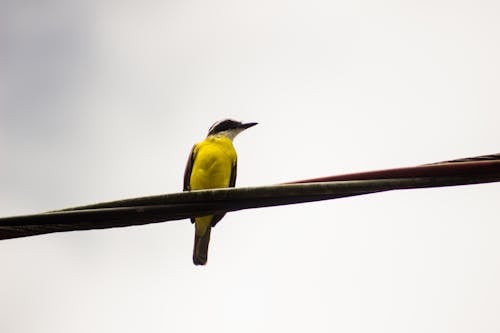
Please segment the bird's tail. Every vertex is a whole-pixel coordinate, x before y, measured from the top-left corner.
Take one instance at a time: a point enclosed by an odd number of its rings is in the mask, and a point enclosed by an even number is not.
[[[193,252],[193,263],[196,265],[205,265],[207,261],[208,252],[208,248],[210,239],[211,228],[212,227],[208,226],[203,236],[199,236],[195,233],[194,247]]]

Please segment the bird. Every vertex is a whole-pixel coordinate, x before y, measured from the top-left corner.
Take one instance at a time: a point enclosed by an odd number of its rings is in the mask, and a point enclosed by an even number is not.
[[[224,119],[214,123],[209,129],[208,134],[204,140],[194,145],[189,156],[185,170],[183,190],[187,191],[220,188],[235,187],[237,171],[237,154],[233,144],[233,139],[241,132],[258,124],[254,122],[245,123],[231,119]],[[205,265],[207,261],[211,229],[223,218],[225,214],[217,214],[191,218],[191,222],[195,224],[195,232],[193,252],[193,263],[196,265]]]

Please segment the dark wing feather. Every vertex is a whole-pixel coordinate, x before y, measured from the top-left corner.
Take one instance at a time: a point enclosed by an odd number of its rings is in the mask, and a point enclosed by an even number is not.
[[[183,191],[189,191],[191,190],[190,181],[192,170],[193,165],[195,158],[196,153],[195,152],[196,145],[194,145],[192,149],[186,165],[184,176]],[[191,222],[194,223],[196,219],[192,218],[191,217]]]
[[[229,187],[235,187],[237,172],[237,161],[236,159],[232,167],[231,176],[230,180]]]
[[[188,191],[191,189],[190,186],[190,179],[192,171],[193,164],[195,157],[195,149],[196,145],[194,145],[190,153],[186,166],[184,176],[183,191]]]

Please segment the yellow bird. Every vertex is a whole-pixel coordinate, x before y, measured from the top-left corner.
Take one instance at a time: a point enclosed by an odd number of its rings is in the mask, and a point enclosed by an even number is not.
[[[194,145],[187,163],[184,176],[184,191],[219,188],[234,187],[237,173],[237,155],[232,142],[236,135],[244,130],[257,124],[256,122],[248,123],[244,123],[230,119],[224,119],[213,124],[210,128],[207,137],[202,141]],[[196,265],[205,265],[207,261],[208,250],[211,228],[214,226],[223,218],[224,214],[212,215],[191,218],[191,222],[195,224],[195,233],[193,255],[193,263]]]

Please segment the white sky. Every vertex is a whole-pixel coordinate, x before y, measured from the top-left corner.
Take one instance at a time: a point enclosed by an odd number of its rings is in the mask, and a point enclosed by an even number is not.
[[[421,164],[455,158],[500,152],[500,3],[496,1],[249,1],[62,1],[28,2],[6,0],[0,3],[0,216],[25,214],[102,201],[180,191],[186,158],[193,143],[203,138],[212,122],[227,117],[260,123],[234,140],[239,154],[238,186],[261,185],[342,173]],[[309,204],[229,213],[213,231],[208,266],[196,267],[190,262],[194,230],[188,220],[112,230],[63,233],[0,242],[0,332],[8,332],[322,332],[500,332],[500,224],[498,213],[500,183],[462,187],[394,192]]]

